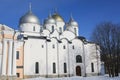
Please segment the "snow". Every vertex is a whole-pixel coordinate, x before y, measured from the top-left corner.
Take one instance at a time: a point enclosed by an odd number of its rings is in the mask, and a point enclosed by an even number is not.
[[[70,77],[56,78],[44,78],[40,77],[38,78],[24,79],[25,80],[120,80],[120,77],[115,77],[101,76],[97,76],[87,77],[83,77],[73,76],[75,77]]]

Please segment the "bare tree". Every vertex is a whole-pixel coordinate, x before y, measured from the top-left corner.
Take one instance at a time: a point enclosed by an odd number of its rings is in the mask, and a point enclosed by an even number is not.
[[[105,65],[106,72],[109,73],[110,78],[111,77],[118,76],[119,70],[119,66],[120,68],[119,64],[120,58],[119,60],[120,56],[120,25],[114,24],[110,22],[106,22],[102,23],[96,26],[96,28],[94,30],[91,38],[93,39],[91,40],[99,44],[101,49],[101,60],[104,61]]]

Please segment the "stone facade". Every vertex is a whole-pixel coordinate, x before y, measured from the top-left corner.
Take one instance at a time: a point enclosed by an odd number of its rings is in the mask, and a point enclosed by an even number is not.
[[[84,37],[80,36],[79,35],[79,26],[77,22],[71,17],[70,21],[66,24],[65,25],[64,19],[57,13],[52,14],[54,15],[49,15],[49,17],[44,21],[43,25],[40,25],[39,19],[31,12],[33,11],[30,11],[20,18],[20,24],[19,22],[20,30],[14,30],[4,25],[0,25],[1,32],[0,35],[0,41],[1,39],[0,48],[0,75],[2,80],[7,79],[12,80],[14,79],[33,78],[41,76],[42,77],[61,77],[82,76],[87,76],[96,75],[100,73],[101,66],[100,55],[100,50],[99,45],[96,44],[92,42],[87,41]]]

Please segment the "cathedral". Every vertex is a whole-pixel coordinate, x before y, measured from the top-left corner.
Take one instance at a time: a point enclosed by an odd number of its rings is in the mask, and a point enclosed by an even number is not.
[[[6,77],[7,78],[15,77],[21,79],[29,78],[42,77],[61,77],[82,76],[92,76],[101,74],[101,68],[100,53],[100,49],[99,45],[93,42],[87,41],[85,37],[81,36],[79,36],[79,26],[78,24],[71,15],[69,22],[66,23],[61,15],[57,12],[55,12],[47,17],[42,24],[42,26],[37,16],[33,13],[31,9],[27,12],[27,13],[22,16],[19,21],[19,30],[15,30],[5,25],[1,24],[0,25],[0,78]]]

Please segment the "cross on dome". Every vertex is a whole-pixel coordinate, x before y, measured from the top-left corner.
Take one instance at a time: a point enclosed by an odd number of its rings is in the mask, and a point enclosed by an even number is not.
[[[32,10],[31,1],[29,4],[29,11],[32,12]]]
[[[51,12],[49,10],[49,13],[48,18],[52,18]]]
[[[70,16],[70,21],[74,21],[72,14],[72,12]]]
[[[57,13],[57,8],[55,8],[54,11],[54,13],[58,14]]]

